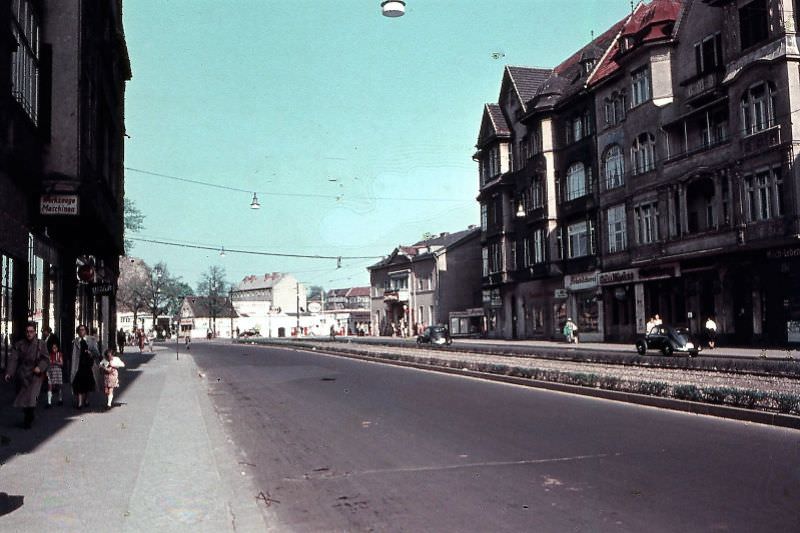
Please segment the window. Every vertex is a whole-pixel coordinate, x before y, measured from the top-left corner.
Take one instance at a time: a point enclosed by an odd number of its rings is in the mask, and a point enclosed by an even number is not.
[[[14,274],[14,260],[10,257],[0,252],[0,366],[5,367],[7,363],[11,340],[13,319],[12,315],[13,303],[12,297],[13,293],[13,287],[12,282]]]
[[[774,85],[768,82],[762,82],[751,87],[746,91],[741,100],[741,105],[743,132],[746,135],[755,133],[773,126],[775,117],[774,110]]]
[[[545,262],[545,244],[544,229],[537,229],[533,234],[533,242],[532,259],[534,264],[540,264]]]
[[[612,207],[607,210],[607,224],[608,246],[608,253],[614,253],[625,250],[627,247],[626,223],[625,208],[624,203],[616,206]]]
[[[524,237],[521,243],[523,254],[523,267],[526,268],[532,266],[531,255],[531,246],[530,239]]]
[[[518,267],[517,258],[517,248],[522,243],[515,241],[511,241],[509,263],[509,271],[516,271]]]
[[[643,204],[638,206],[634,209],[634,213],[636,225],[636,238],[638,244],[648,244],[656,242],[659,236],[657,214],[657,205],[654,201],[653,203]]]
[[[488,206],[482,202],[480,207],[481,219],[481,229],[483,232],[487,231],[488,225]]]
[[[747,221],[752,222],[782,216],[784,210],[782,192],[783,181],[779,167],[758,172],[754,175],[745,176],[744,184],[747,207]]]
[[[614,92],[610,97],[606,99],[604,111],[605,113],[605,121],[607,125],[615,125],[621,122],[625,118],[626,96],[624,91]]]
[[[502,243],[498,242],[489,245],[489,259],[488,257],[489,265],[489,273],[494,273],[499,272],[503,270]]]
[[[483,277],[489,276],[489,251],[487,247],[482,247],[482,273]]]
[[[642,174],[651,171],[655,169],[655,139],[653,135],[649,133],[641,133],[635,140],[631,150],[631,159],[633,170],[635,174]]]
[[[508,143],[508,167],[509,171],[513,171],[516,168],[514,156],[514,145],[513,141],[512,141]]]
[[[583,221],[567,226],[568,242],[568,248],[567,253],[569,259],[586,256],[590,254],[590,225],[587,221]]]
[[[538,131],[532,131],[529,136],[530,152],[530,157],[531,157],[541,152],[541,139],[540,135]]]
[[[568,144],[582,139],[592,133],[591,117],[588,111],[567,121],[566,137],[566,141]]]
[[[535,209],[543,207],[544,203],[544,189],[542,180],[539,178],[534,178],[531,185],[530,198],[531,204],[531,208]]]
[[[583,164],[579,162],[570,166],[567,171],[565,200],[568,201],[588,194],[587,179],[587,173]]]
[[[721,34],[718,32],[704,38],[702,41],[694,45],[696,66],[697,75],[699,75],[711,72],[721,67],[723,63],[722,58],[722,47]]]
[[[603,158],[604,168],[603,167],[606,188],[610,189],[622,186],[624,183],[624,158],[622,150],[617,144],[610,146],[606,151]]]
[[[741,42],[741,49],[744,50],[762,42],[768,38],[769,32],[769,17],[768,13],[767,0],[755,0],[739,8],[739,19]]]
[[[31,0],[16,0],[12,2],[12,16],[11,31],[17,46],[12,55],[11,91],[15,99],[23,108],[34,124],[38,124],[39,84],[39,23]]]
[[[651,99],[650,90],[650,75],[648,67],[643,67],[631,73],[631,87],[632,99],[631,106],[635,107]]]
[[[727,140],[729,136],[728,131],[728,121],[727,110],[719,110],[711,112],[711,111],[705,113],[705,118],[701,128],[701,146],[706,147],[712,147]]]

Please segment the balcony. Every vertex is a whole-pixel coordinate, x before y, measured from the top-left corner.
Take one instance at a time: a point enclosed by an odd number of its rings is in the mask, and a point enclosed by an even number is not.
[[[686,88],[686,95],[685,102],[692,106],[700,105],[706,102],[709,98],[718,96],[718,92],[721,87],[721,83],[723,76],[723,72],[718,70],[690,78],[682,83]]]
[[[664,159],[664,164],[667,165],[688,157],[717,148],[718,147],[729,144],[731,139],[730,135],[726,133],[717,139],[712,140],[705,142],[698,146],[688,148],[688,149],[671,155]]]
[[[781,145],[781,128],[779,124],[745,136],[740,140],[740,149],[741,155],[746,156]]]

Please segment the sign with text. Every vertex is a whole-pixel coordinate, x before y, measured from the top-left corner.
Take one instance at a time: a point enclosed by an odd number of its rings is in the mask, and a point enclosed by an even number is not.
[[[113,295],[114,289],[112,284],[107,282],[95,283],[97,284],[92,285],[91,289],[93,296],[108,296]]]
[[[79,213],[79,199],[78,195],[72,194],[51,194],[40,196],[40,214],[45,215],[56,215],[77,216]]]

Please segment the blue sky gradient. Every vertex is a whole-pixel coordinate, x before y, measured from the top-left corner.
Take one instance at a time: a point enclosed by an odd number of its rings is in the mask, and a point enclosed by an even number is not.
[[[193,287],[210,264],[223,266],[231,283],[248,275],[276,271],[291,272],[302,281],[332,288],[369,284],[365,267],[400,244],[412,244],[426,232],[454,232],[479,223],[476,164],[471,160],[485,102],[496,102],[504,65],[552,67],[630,11],[629,0],[407,0],[407,15],[393,20],[380,15],[380,0],[168,0],[125,0],[124,21],[133,74],[126,93],[126,193],[145,215],[145,229],[133,237],[233,249],[332,256],[375,256],[371,259],[344,259],[338,269],[335,260],[297,259],[247,255],[136,242],[131,254],[153,264],[160,260]],[[199,185],[147,173],[210,183],[238,191]],[[262,209],[249,210],[252,192],[257,192]]]

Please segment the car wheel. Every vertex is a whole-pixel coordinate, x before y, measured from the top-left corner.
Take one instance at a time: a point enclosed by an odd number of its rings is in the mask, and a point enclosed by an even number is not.
[[[647,350],[647,346],[645,342],[646,341],[638,341],[636,344],[636,348],[637,352],[641,355],[645,355]]]
[[[662,349],[662,352],[664,356],[669,356],[673,355],[673,348],[670,344],[666,344]]]

